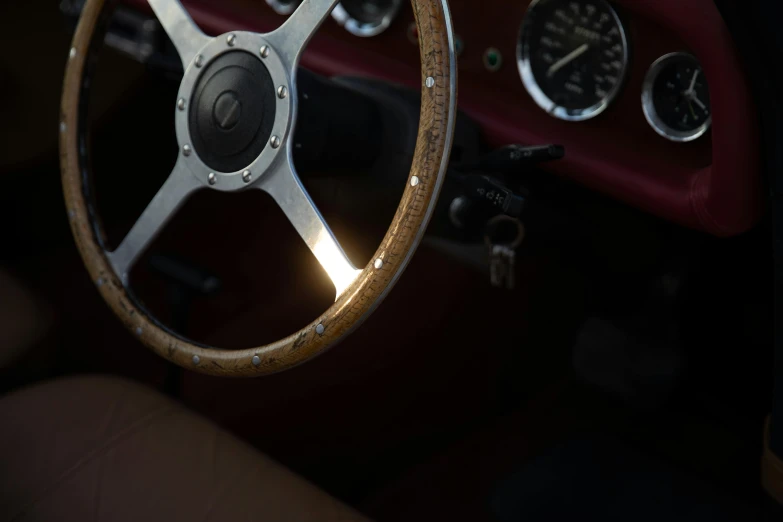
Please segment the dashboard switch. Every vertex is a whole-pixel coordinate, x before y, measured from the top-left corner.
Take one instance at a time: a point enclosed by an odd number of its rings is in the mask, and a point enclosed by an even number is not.
[[[472,201],[485,205],[512,217],[519,217],[524,209],[526,197],[516,194],[498,181],[487,176],[477,175],[468,175],[463,179],[463,183],[466,189],[466,196]]]

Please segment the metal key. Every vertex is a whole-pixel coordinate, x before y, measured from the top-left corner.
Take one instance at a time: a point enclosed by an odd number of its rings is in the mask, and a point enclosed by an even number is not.
[[[525,235],[524,225],[518,219],[503,215],[498,215],[488,222],[485,231],[485,243],[489,250],[490,283],[493,287],[511,290],[515,287],[515,264],[516,250],[521,244]],[[500,241],[503,228],[513,224],[515,229],[513,238],[509,241]]]

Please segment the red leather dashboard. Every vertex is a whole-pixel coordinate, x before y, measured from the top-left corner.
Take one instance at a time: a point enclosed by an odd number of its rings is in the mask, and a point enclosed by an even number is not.
[[[586,122],[568,122],[554,119],[537,107],[524,88],[517,72],[515,51],[519,28],[530,0],[450,0],[455,29],[465,46],[459,60],[459,106],[480,123],[492,145],[558,143],[566,147],[566,158],[547,167],[554,172],[664,218],[689,227],[724,236],[742,233],[756,222],[761,212],[757,114],[747,79],[727,28],[712,0],[614,0],[629,35],[631,54],[630,72],[622,92],[604,113]],[[413,19],[411,7],[406,5],[388,30],[374,38],[361,38],[350,34],[329,18],[312,41],[303,58],[303,66],[327,75],[366,75],[416,87],[420,84],[418,48],[408,37],[408,28]],[[661,137],[646,123],[641,106],[641,88],[648,66],[660,56],[673,51],[689,51],[700,61],[710,89],[713,122],[711,132],[692,143],[673,143]],[[262,0],[183,0],[195,20],[207,33],[218,34],[232,30],[267,31],[284,21]],[[490,47],[498,48],[504,61],[497,72],[488,72],[483,63],[484,50]],[[146,0],[124,0],[130,4],[147,9]]]

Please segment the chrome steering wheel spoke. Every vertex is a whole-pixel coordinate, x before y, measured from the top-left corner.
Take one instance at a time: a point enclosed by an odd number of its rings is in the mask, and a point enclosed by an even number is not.
[[[280,145],[283,150],[256,185],[273,197],[323,268],[335,286],[337,300],[362,272],[351,263],[336,238],[307,192],[293,166],[291,150],[291,142],[296,120],[297,108],[296,69],[304,49],[319,27],[329,15],[339,0],[303,0],[296,10],[279,28],[261,36],[272,47],[287,72],[290,94],[292,98],[288,132],[284,136]]]
[[[195,59],[199,51],[213,39],[204,34],[191,18],[179,0],[148,0],[149,4],[179,53],[184,69]]]
[[[293,167],[290,156],[286,155],[277,164],[272,166],[263,179],[256,186],[269,194],[278,204],[331,279],[336,291],[336,300],[363,272],[354,267],[308,194]]]
[[[293,13],[278,29],[264,35],[265,39],[274,47],[289,71],[294,71],[297,66],[303,50],[322,23],[329,15],[339,0],[304,0]]]
[[[184,161],[180,158],[172,172],[118,247],[112,252],[106,254],[116,274],[124,285],[128,285],[128,274],[138,259],[161,231],[165,225],[190,196],[195,191],[203,186],[185,166]]]

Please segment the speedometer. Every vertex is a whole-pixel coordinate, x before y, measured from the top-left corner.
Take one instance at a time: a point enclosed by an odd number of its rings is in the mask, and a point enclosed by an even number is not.
[[[564,120],[579,121],[594,117],[604,111],[620,91],[628,69],[629,49],[625,30],[614,8],[606,0],[534,0],[529,7],[522,25],[517,48],[518,67],[524,86],[537,104],[551,115]]]

